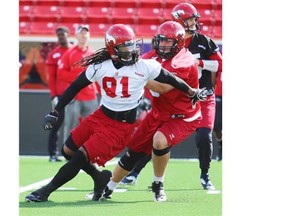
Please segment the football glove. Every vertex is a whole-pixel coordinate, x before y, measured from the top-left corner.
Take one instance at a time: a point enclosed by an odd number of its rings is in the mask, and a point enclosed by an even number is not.
[[[44,126],[43,124],[44,130],[51,130],[57,121],[59,116],[55,110],[53,110],[53,111],[46,115],[44,119]]]
[[[196,102],[199,101],[206,101],[207,99],[207,95],[208,97],[209,93],[206,89],[206,87],[199,89],[197,89],[194,96],[192,98],[191,96],[192,106],[193,110],[196,106]]]

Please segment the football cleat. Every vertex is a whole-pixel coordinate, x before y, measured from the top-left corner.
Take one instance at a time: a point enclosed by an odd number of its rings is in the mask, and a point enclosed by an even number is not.
[[[201,174],[200,179],[201,184],[203,187],[203,189],[208,190],[215,190],[215,187],[210,180],[209,174],[208,173],[206,174]]]
[[[135,186],[137,182],[137,177],[133,176],[127,176],[118,184],[121,186],[127,186],[125,185]]]
[[[106,186],[110,180],[110,179],[112,176],[112,175],[111,171],[107,170],[103,170],[99,175],[97,179],[97,184],[94,189],[94,194],[92,198],[92,200],[96,201],[100,201],[101,199],[106,198],[102,195],[104,195],[104,190],[106,187]]]
[[[111,190],[106,186],[104,191],[103,198],[107,199],[111,199],[112,197],[113,190]]]
[[[44,202],[48,201],[48,197],[45,196],[37,192],[32,192],[32,193],[26,196],[25,199],[26,202]]]
[[[161,182],[155,181],[153,182],[152,183],[152,191],[154,194],[154,202],[165,202],[167,199],[166,195],[164,191],[163,183]]]
[[[61,162],[63,161],[56,156],[50,156],[49,161],[50,162]]]

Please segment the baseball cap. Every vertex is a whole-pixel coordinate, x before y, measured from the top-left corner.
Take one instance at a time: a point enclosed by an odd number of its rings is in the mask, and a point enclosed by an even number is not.
[[[87,29],[85,30],[89,31],[89,25],[78,25],[75,29],[75,34],[76,34],[80,33],[83,29]]]

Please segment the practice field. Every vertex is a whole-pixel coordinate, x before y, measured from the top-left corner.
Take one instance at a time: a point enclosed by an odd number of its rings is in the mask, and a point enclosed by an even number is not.
[[[165,190],[168,200],[162,203],[155,203],[153,200],[153,193],[147,189],[151,184],[153,174],[152,164],[150,161],[140,175],[136,186],[120,187],[114,192],[111,200],[97,202],[86,199],[86,195],[92,192],[93,185],[93,181],[85,172],[81,172],[71,181],[67,183],[50,195],[48,202],[40,203],[29,203],[25,202],[25,196],[37,188],[49,182],[59,169],[65,162],[53,163],[49,163],[47,157],[20,157],[19,162],[19,179],[20,183],[19,196],[19,216],[26,216],[85,216],[87,215],[92,216],[97,215],[102,216],[155,216],[222,216],[222,162],[213,161],[211,164],[210,174],[217,191],[210,193],[202,189],[199,180],[200,170],[198,161],[186,160],[170,160],[166,173],[164,185]],[[112,170],[117,160],[116,158],[106,166],[106,169]]]

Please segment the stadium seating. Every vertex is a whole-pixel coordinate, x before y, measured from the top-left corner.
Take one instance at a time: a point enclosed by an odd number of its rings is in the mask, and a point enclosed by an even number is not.
[[[165,2],[166,4],[166,2],[162,0],[140,0],[138,1],[139,3],[139,8],[165,8],[166,6]]]
[[[86,18],[86,22],[89,23],[110,23],[111,17],[110,18],[111,8],[109,7],[86,7],[86,15],[85,13]]]
[[[55,35],[56,24],[51,22],[31,22],[30,27],[30,34],[34,34],[49,35]]]
[[[86,7],[111,7],[112,5],[111,1],[113,0],[87,0],[86,5]]]
[[[19,18],[20,22],[23,21],[31,21],[31,18],[33,14],[33,6],[31,5],[19,5]]]
[[[136,33],[145,37],[153,37],[153,26],[157,26],[167,20],[171,20],[171,11],[174,6],[181,2],[192,2],[197,8],[201,16],[200,21],[202,24],[202,32],[214,37],[221,38],[222,34],[221,27],[222,29],[222,0],[19,0],[19,30],[20,34],[35,34],[39,28],[38,35],[42,32],[49,32],[49,28],[45,30],[45,24],[52,23],[57,25],[63,23],[69,26],[73,26],[79,23],[86,23],[95,26],[95,30],[91,30],[92,37],[103,34],[107,26],[117,23],[124,23],[135,27]]]
[[[152,39],[153,35],[154,36],[157,31],[158,25],[136,25],[136,27],[134,29],[135,33],[137,38],[147,38]]]
[[[213,34],[212,37],[215,38],[221,38],[222,40],[222,26],[214,26],[213,30]]]
[[[137,22],[137,9],[135,8],[121,8],[113,7],[111,11],[111,22],[114,24],[118,23],[129,24],[136,24]]]
[[[75,22],[84,23],[86,22],[85,18],[85,11],[84,7],[78,6],[62,6],[60,10],[60,22]]]
[[[30,32],[30,22],[20,21],[19,24],[19,34],[29,34]]]
[[[111,2],[111,7],[116,8],[137,8],[139,7],[138,2],[140,1],[136,0],[110,0]]]
[[[143,24],[160,24],[164,21],[163,17],[162,10],[158,8],[139,8],[137,13],[137,17],[138,21],[137,23],[142,25]]]
[[[37,4],[34,8],[32,19],[35,22],[58,22],[60,19],[60,7],[58,6],[52,5],[48,5],[42,6],[44,5],[37,6]]]
[[[71,6],[76,7],[82,7],[86,6],[86,2],[88,1],[85,0],[62,0],[60,4],[62,5],[60,6],[66,6],[73,7]]]
[[[101,23],[95,23],[93,24],[89,24],[90,32],[91,37],[102,37],[104,36],[106,31],[109,27],[110,26],[109,24]]]

